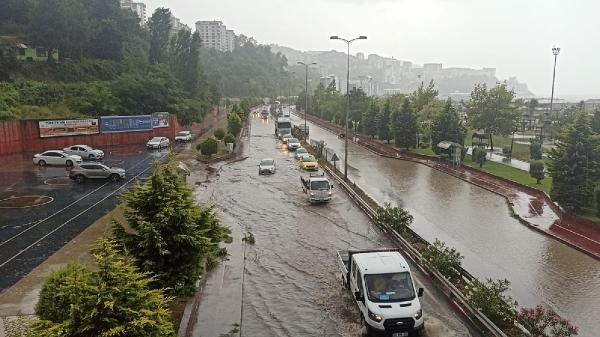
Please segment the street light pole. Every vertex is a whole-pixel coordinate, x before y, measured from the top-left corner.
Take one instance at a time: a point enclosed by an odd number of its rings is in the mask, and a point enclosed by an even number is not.
[[[344,158],[344,177],[347,181],[347,172],[348,160],[347,162],[348,154],[348,130],[350,102],[349,89],[349,76],[350,44],[357,40],[363,40],[368,38],[365,36],[360,36],[356,38],[348,40],[348,39],[341,38],[337,36],[331,36],[330,39],[335,40],[339,40],[343,41],[347,43],[347,88],[346,92],[347,98],[347,103],[345,119],[345,133],[344,137],[345,141]]]
[[[555,79],[556,69],[557,57],[560,51],[560,47],[552,47],[552,52],[554,56],[554,66],[553,70],[552,89],[551,94],[550,109],[550,113],[552,116],[553,110],[553,99],[554,95]],[[556,119],[557,121],[558,119],[558,114],[557,112]],[[543,138],[542,141],[543,143]]]
[[[295,73],[296,72],[290,72],[290,81],[288,87],[288,113],[291,117],[291,93],[292,79],[293,81],[292,77]]]
[[[304,136],[304,140],[306,143],[307,139],[307,120],[308,100],[308,69],[310,65],[314,65],[318,64],[316,62],[306,63],[302,62],[298,62],[298,64],[306,66],[305,67],[305,99],[304,120],[304,132],[303,130]]]

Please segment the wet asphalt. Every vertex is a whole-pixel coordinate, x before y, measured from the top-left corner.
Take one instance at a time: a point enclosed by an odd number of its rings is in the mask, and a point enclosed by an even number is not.
[[[311,205],[301,190],[300,179],[302,172],[293,156],[275,136],[272,121],[255,116],[251,121],[250,135],[243,147],[246,160],[222,166],[208,200],[218,206],[228,224],[234,228],[234,232],[252,233],[256,241],[255,245],[245,245],[240,263],[244,263],[241,278],[230,274],[238,268],[228,262],[215,278],[208,281],[201,301],[193,336],[214,337],[228,333],[233,324],[240,324],[241,336],[361,336],[363,332],[357,310],[350,296],[342,286],[335,257],[336,249],[363,249],[394,246],[379,230],[370,223],[366,215],[336,186],[334,190],[334,198],[329,204]],[[446,299],[415,266],[411,266],[417,285],[427,289],[422,301],[426,317],[426,336],[478,336],[449,305]],[[274,158],[278,166],[277,174],[259,177],[257,165],[262,158]],[[237,304],[236,296],[242,292],[241,313],[226,314],[218,308]],[[240,284],[241,290],[231,285]]]
[[[157,160],[164,160],[170,150],[149,151],[142,145],[138,146],[116,147],[104,149],[107,157],[102,161],[105,165],[126,168],[126,177],[119,182],[115,183],[102,180],[89,180],[79,185],[68,178],[68,170],[64,167],[39,167],[32,164],[32,154],[13,155],[0,157],[0,200],[16,197],[36,195],[51,197],[51,202],[34,207],[0,208],[0,291],[10,287],[95,221],[117,206],[119,195],[135,182],[145,178],[152,172],[152,163]]]

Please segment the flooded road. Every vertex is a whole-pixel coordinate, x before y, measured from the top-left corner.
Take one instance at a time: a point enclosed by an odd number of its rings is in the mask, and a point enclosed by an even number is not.
[[[223,166],[208,200],[217,205],[230,226],[254,234],[256,244],[245,246],[245,269],[243,281],[241,336],[360,336],[362,331],[358,317],[358,313],[337,276],[336,249],[359,249],[392,246],[379,231],[370,225],[368,219],[337,186],[334,190],[334,200],[326,205],[310,205],[301,190],[298,163],[282,144],[275,139],[272,122],[253,117],[250,135],[244,146],[244,154],[249,159]],[[417,284],[426,289],[422,301],[426,317],[426,336],[475,336],[448,306],[445,298],[434,289],[416,267],[412,266]],[[259,176],[257,166],[260,159],[273,157],[278,165],[277,173],[270,176]],[[201,330],[198,335],[210,337],[216,332],[201,334]]]
[[[512,294],[521,306],[531,306],[541,303],[548,305],[580,327],[580,336],[595,337],[600,329],[600,263],[591,257],[553,239],[529,229],[511,216],[505,198],[421,164],[380,157],[357,145],[349,144],[348,177],[379,202],[390,202],[408,209],[415,218],[412,228],[427,240],[432,241],[437,238],[458,249],[465,257],[463,266],[477,277],[506,278],[512,282]],[[312,139],[325,141],[328,147],[336,151],[341,160],[338,164],[343,167],[343,139],[309,122]]]

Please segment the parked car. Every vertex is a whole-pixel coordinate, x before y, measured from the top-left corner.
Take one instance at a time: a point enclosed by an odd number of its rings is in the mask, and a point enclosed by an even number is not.
[[[125,170],[121,168],[109,167],[103,164],[97,163],[86,163],[74,167],[73,169],[69,171],[69,177],[78,183],[82,183],[88,179],[108,179],[114,182],[116,182],[125,177]]]
[[[300,146],[297,150],[296,148],[295,157],[296,159],[300,159],[302,156],[307,155],[309,154],[307,150],[305,148],[301,147]]]
[[[147,142],[147,148],[152,149],[160,149],[165,147],[169,147],[170,143],[169,139],[165,137],[155,137],[153,138]]]
[[[285,134],[282,136],[282,140],[284,144],[287,144],[288,139],[293,138],[293,135],[289,134]]]
[[[93,148],[87,145],[74,145],[69,147],[65,147],[63,150],[65,152],[72,155],[78,155],[82,157],[82,159],[97,160],[104,158],[104,152],[101,150]]]
[[[44,152],[40,154],[35,154],[33,158],[33,163],[40,166],[53,165],[60,165],[71,166],[82,163],[82,158],[78,155],[71,155],[63,151],[59,150],[50,150]]]
[[[301,146],[300,141],[296,138],[290,138],[287,140],[287,144],[288,150],[294,151]]]
[[[300,167],[305,170],[318,170],[319,166],[319,165],[316,159],[313,155],[305,155],[300,158]]]
[[[177,142],[188,142],[192,140],[192,135],[190,131],[181,131],[176,135],[175,140]]]
[[[266,174],[274,174],[276,171],[276,165],[274,160],[269,158],[267,159],[263,159],[258,166],[259,166],[259,175]]]

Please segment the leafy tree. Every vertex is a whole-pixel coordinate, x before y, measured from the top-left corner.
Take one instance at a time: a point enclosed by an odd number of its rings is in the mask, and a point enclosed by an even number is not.
[[[198,32],[192,34],[186,30],[180,30],[175,38],[171,39],[171,59],[173,71],[176,78],[181,82],[183,87],[189,94],[194,95],[198,93],[200,71],[199,66],[199,52],[201,44],[200,36]]]
[[[529,172],[531,177],[537,180],[537,184],[540,184],[540,182],[544,177],[545,176],[544,169],[544,162],[540,160],[530,161],[530,167]]]
[[[542,144],[538,142],[531,142],[530,147],[530,159],[533,160],[541,160],[542,158]]]
[[[225,144],[229,143],[234,144],[235,142],[235,136],[233,134],[229,133],[228,133],[224,136],[223,140]]]
[[[202,155],[205,155],[211,158],[213,154],[216,154],[218,150],[218,142],[214,138],[210,137],[204,141],[200,144],[198,146]]]
[[[454,248],[447,247],[444,242],[441,241],[436,238],[433,245],[428,245],[423,253],[423,257],[426,261],[443,275],[448,278],[456,278],[460,276],[461,262],[464,257]]]
[[[416,116],[413,109],[410,104],[409,100],[404,100],[404,101],[400,110],[395,112],[392,124],[392,130],[394,134],[395,145],[399,147],[403,147],[407,149],[416,147],[417,125],[416,120]]]
[[[431,134],[432,146],[432,150],[436,153],[440,154],[440,150],[437,146],[438,143],[445,140],[454,142],[459,144],[464,145],[464,139],[466,134],[466,130],[462,124],[459,116],[450,99],[448,99],[443,111],[435,116],[434,115]]]
[[[103,336],[116,335],[128,337],[145,336],[156,337],[175,336],[175,331],[170,319],[170,314],[167,304],[167,300],[162,291],[150,289],[151,278],[137,270],[130,258],[119,253],[113,241],[105,238],[100,240],[93,252],[96,268],[92,269],[81,265],[70,265],[55,272],[44,286],[37,308],[41,310],[41,320],[34,323],[33,330],[36,336],[46,337],[55,336]],[[48,313],[52,314],[45,318]]]
[[[157,164],[152,176],[142,184],[137,184],[122,197],[126,205],[125,216],[128,226],[133,231],[126,231],[122,224],[115,222],[113,231],[121,247],[135,258],[136,265],[143,271],[151,273],[154,277],[153,286],[166,288],[170,293],[178,295],[188,295],[194,292],[196,283],[206,264],[211,263],[226,252],[218,246],[222,241],[230,240],[229,229],[220,224],[212,209],[197,206],[191,190],[181,178],[175,163],[172,158],[165,164]]]
[[[365,134],[373,139],[377,134],[377,115],[379,111],[378,101],[375,99],[371,99],[368,104],[368,108],[363,112],[361,125],[364,133]]]
[[[579,212],[581,208],[589,205],[593,198],[594,183],[600,178],[600,159],[598,153],[598,141],[592,135],[589,117],[582,111],[577,114],[574,124],[568,125],[564,128],[559,141],[550,152],[549,172],[553,179],[551,194],[552,198],[568,210]]]
[[[225,130],[222,128],[217,128],[213,133],[216,139],[221,140],[224,138],[225,134]]]
[[[369,99],[364,91],[360,88],[352,88],[350,91],[350,100],[349,119],[352,121],[361,121],[363,113],[367,110],[369,103]]]
[[[568,337],[578,335],[578,328],[569,321],[561,317],[551,309],[547,309],[540,305],[539,305],[534,308],[521,308],[517,317],[518,321],[530,332],[531,336],[542,337]]]
[[[508,91],[506,83],[499,84],[495,87],[488,90],[486,84],[476,85],[471,94],[471,98],[467,106],[467,115],[473,128],[482,129],[490,135],[490,146],[493,151],[493,134],[507,135],[513,132],[518,124],[518,120],[521,116],[512,103],[515,96],[514,90]]]
[[[378,138],[381,140],[386,140],[389,144],[391,137],[390,127],[391,117],[391,103],[389,99],[387,99],[383,107],[379,112],[377,116],[377,122]]]
[[[478,147],[474,147],[472,151],[472,161],[478,163],[480,167],[481,168],[482,168],[486,160],[487,152],[486,150]]]
[[[149,59],[151,64],[161,63],[165,62],[167,59],[170,38],[171,26],[171,17],[172,15],[169,9],[160,7],[155,10],[148,22],[148,26],[150,33],[150,42]]]
[[[435,89],[435,84],[432,79],[425,88],[423,82],[421,82],[417,89],[408,97],[412,105],[416,112],[420,112],[424,107],[433,102],[434,102],[439,93],[439,91]]]
[[[228,123],[227,128],[228,126],[228,131],[234,135],[238,135],[240,132],[242,128],[242,120],[238,113],[234,111],[231,111],[228,117]]]
[[[516,317],[516,313],[515,309],[516,303],[506,292],[510,289],[510,283],[507,279],[494,281],[488,278],[484,283],[476,279],[467,287],[466,295],[469,302],[478,309],[501,329],[506,330],[510,329],[514,326],[513,323]]]
[[[591,123],[591,127],[593,132],[598,134],[599,132],[600,134],[600,109],[596,109],[594,112]]]
[[[392,207],[390,203],[385,203],[383,207],[379,207],[376,211],[375,222],[381,226],[390,227],[395,230],[400,232],[404,232],[412,223],[414,219],[412,215],[407,211],[399,207]]]

